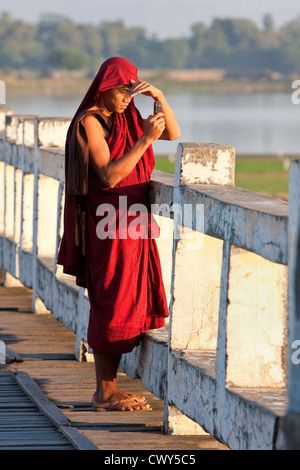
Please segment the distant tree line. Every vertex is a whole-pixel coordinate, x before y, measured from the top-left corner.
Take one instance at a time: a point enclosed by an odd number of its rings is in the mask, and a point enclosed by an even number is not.
[[[42,16],[36,24],[30,24],[20,20],[11,18],[10,14],[3,12],[0,18],[0,69],[27,69],[47,71],[61,69],[94,71],[104,59],[116,55],[125,57],[136,64],[139,68],[149,69],[158,68],[176,69],[193,68],[223,68],[228,70],[250,72],[254,70],[269,70],[289,75],[300,70],[300,16],[279,29],[275,29],[272,15],[266,14],[263,19],[263,25],[260,29],[253,21],[246,19],[214,19],[209,26],[201,22],[192,25],[189,37],[162,39],[149,35],[144,27],[127,27],[123,21],[104,22],[97,26],[89,24],[77,24],[63,16],[50,14]]]

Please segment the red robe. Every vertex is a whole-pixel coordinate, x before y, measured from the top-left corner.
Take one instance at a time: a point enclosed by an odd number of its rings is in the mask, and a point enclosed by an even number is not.
[[[123,58],[112,58],[105,62],[100,69],[71,123],[66,140],[66,187],[64,221],[64,232],[59,252],[58,263],[64,265],[64,272],[76,276],[76,284],[87,287],[90,303],[90,313],[88,331],[88,342],[94,353],[122,354],[130,351],[140,342],[141,336],[145,331],[164,326],[164,319],[169,315],[162,277],[160,261],[155,239],[157,226],[150,213],[149,184],[155,162],[152,147],[148,148],[129,175],[113,188],[105,187],[101,182],[89,164],[88,143],[84,127],[84,118],[90,108],[95,105],[102,91],[128,83],[130,79],[137,80],[137,68]],[[143,121],[132,100],[123,114],[114,113],[114,124],[108,141],[111,160],[122,157],[143,133]],[[147,209],[147,214],[128,213],[133,204],[140,204]],[[108,204],[112,214],[107,225],[107,212],[101,211]],[[105,237],[106,230],[111,230],[111,238]],[[96,118],[102,120],[97,112],[93,112]]]

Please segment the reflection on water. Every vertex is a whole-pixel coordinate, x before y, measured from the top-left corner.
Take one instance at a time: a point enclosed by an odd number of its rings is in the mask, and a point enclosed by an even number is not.
[[[161,154],[175,154],[178,142],[210,142],[230,144],[234,146],[238,154],[289,154],[298,155],[300,151],[300,105],[292,104],[290,93],[269,93],[214,95],[204,95],[188,93],[166,95],[175,112],[181,128],[181,136],[179,140],[174,142],[155,142],[154,147],[155,152]],[[77,109],[82,97],[75,98],[65,97],[54,97],[42,95],[33,96],[10,99],[7,105],[13,107],[15,114],[37,114],[44,117],[71,117]],[[136,103],[145,118],[152,113],[153,103],[151,98],[140,96],[136,98]]]

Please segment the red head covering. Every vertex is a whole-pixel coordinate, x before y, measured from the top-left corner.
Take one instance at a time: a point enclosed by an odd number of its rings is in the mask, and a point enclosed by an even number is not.
[[[96,104],[99,98],[100,93],[112,88],[124,85],[130,85],[130,79],[136,81],[138,80],[137,69],[132,63],[125,59],[120,57],[112,57],[104,62],[101,66],[85,96],[75,114],[74,119],[82,112],[90,108]]]
[[[64,232],[58,256],[58,264],[64,265],[64,272],[76,276],[78,285],[84,285],[84,264],[82,246],[82,241],[78,243],[78,226],[82,217],[82,212],[78,203],[78,197],[86,194],[88,190],[88,171],[89,155],[88,144],[84,128],[80,124],[80,117],[84,116],[86,112],[98,102],[100,93],[112,88],[124,85],[130,85],[130,80],[138,81],[137,68],[126,59],[119,57],[113,57],[103,63],[75,114],[68,130],[66,142],[65,167],[66,190],[65,195],[64,226]],[[111,160],[123,155],[126,149],[133,146],[145,129],[143,120],[132,99],[124,113],[115,113],[113,129],[109,141],[110,154]],[[154,166],[154,157],[151,145],[138,164],[142,166],[149,179]]]

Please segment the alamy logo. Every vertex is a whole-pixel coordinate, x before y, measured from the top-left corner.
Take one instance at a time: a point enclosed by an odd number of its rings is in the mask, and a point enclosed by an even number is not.
[[[0,81],[0,105],[2,105],[6,104],[6,89],[5,82],[1,80]]]
[[[0,340],[0,364],[5,364],[6,362],[6,346],[4,342]]]
[[[294,80],[291,87],[296,89],[292,94],[292,95],[291,99],[293,104],[300,104],[300,80]]]
[[[291,359],[293,364],[297,365],[300,364],[300,340],[294,340],[292,344],[292,349],[296,350],[292,353]]]
[[[178,204],[173,204],[170,206],[167,204],[151,204],[151,209],[142,204],[138,203],[132,204],[129,208],[127,205],[127,196],[119,196],[119,203],[115,206],[108,203],[101,204],[97,207],[96,214],[100,219],[96,226],[96,234],[99,239],[115,238],[124,239],[152,238],[169,239],[173,237],[178,241],[182,236],[187,243],[185,249],[197,250],[201,249],[203,242],[203,236],[197,234],[203,234],[204,228],[204,204],[185,204],[182,206]],[[176,230],[172,233],[170,219],[174,219]],[[159,226],[154,218],[153,214],[161,215]]]

